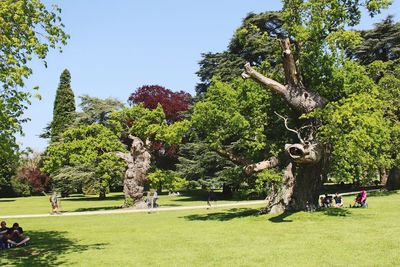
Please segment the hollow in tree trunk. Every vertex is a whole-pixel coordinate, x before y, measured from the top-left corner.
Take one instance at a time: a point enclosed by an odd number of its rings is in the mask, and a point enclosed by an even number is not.
[[[298,130],[290,129],[287,125],[287,119],[276,113],[280,117],[284,119],[285,125],[288,130],[296,133],[300,142],[296,144],[286,144],[285,149],[290,161],[286,167],[282,179],[280,188],[274,190],[267,198],[267,203],[266,211],[273,213],[291,210],[303,210],[310,206],[317,206],[321,186],[326,178],[326,172],[329,156],[329,151],[325,149],[325,145],[319,143],[314,137],[318,128],[318,122],[312,121],[304,121],[305,125],[300,125]],[[310,112],[317,108],[323,107],[327,102],[323,97],[309,90],[303,85],[301,77],[296,67],[295,60],[290,48],[290,42],[288,38],[280,40],[282,52],[283,62],[286,85],[284,85],[259,73],[251,67],[249,63],[246,64],[242,77],[256,80],[269,90],[281,96],[292,109],[299,115],[305,114]],[[275,167],[277,163],[269,160],[245,166],[244,171],[248,174],[268,168]],[[299,129],[304,129],[308,127],[308,137],[303,139]]]

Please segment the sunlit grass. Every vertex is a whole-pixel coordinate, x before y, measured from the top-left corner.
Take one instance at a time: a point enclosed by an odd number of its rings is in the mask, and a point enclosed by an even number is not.
[[[72,266],[400,266],[400,193],[394,193],[369,198],[369,209],[333,209],[311,213],[303,212],[274,215],[258,215],[258,207],[193,210],[153,213],[101,215],[66,217],[61,216],[44,218],[18,219],[18,221],[32,238],[31,244],[27,247],[0,252],[0,263],[6,266],[51,266],[55,265]],[[347,204],[353,197],[345,198]]]
[[[61,199],[61,208],[62,212],[88,211],[99,210],[107,210],[120,208],[124,201],[123,193],[110,193],[105,200],[100,200],[98,196],[92,195],[85,196],[83,195],[73,195],[70,197]],[[51,212],[51,208],[49,200],[49,196],[34,196],[32,197],[10,198],[0,198],[0,216],[23,214],[36,214],[49,213]],[[158,201],[160,208],[167,207],[192,206],[195,205],[206,205],[207,193],[204,191],[194,191],[189,193],[184,192],[178,196],[169,196],[165,194],[161,194]],[[236,201],[228,200],[222,200],[217,202],[218,204],[227,203],[236,203]]]

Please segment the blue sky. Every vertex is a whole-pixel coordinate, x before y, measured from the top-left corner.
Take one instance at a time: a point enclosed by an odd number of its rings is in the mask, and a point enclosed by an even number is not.
[[[280,0],[199,0],[195,1],[175,0],[124,0],[74,0],[54,1],[46,0],[45,4],[57,3],[62,10],[61,16],[66,27],[66,32],[72,36],[67,46],[63,48],[63,53],[52,51],[47,58],[48,67],[46,68],[39,62],[32,62],[33,74],[26,82],[26,88],[31,88],[36,85],[40,86],[41,101],[34,99],[24,115],[32,120],[24,125],[25,136],[18,138],[24,147],[28,146],[36,150],[43,150],[47,145],[47,141],[37,137],[52,118],[53,101],[61,72],[66,68],[70,70],[72,78],[72,87],[79,105],[78,96],[86,94],[102,98],[113,97],[125,103],[129,95],[138,87],[148,84],[158,84],[174,91],[183,90],[193,94],[198,79],[195,73],[198,69],[198,63],[203,52],[218,52],[225,49],[236,28],[240,25],[243,17],[250,12],[261,12],[269,10],[279,10],[281,6]],[[373,23],[379,21],[388,14],[394,14],[396,22],[400,20],[400,0],[395,0],[393,6],[376,18],[372,19],[365,16],[359,28],[370,28]]]

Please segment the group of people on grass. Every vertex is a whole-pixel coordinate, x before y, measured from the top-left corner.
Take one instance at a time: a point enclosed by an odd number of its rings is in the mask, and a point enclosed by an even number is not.
[[[22,227],[20,227],[18,223],[14,223],[12,227],[8,228],[5,221],[2,221],[0,227],[0,249],[7,249],[13,247],[13,246],[17,247],[22,246],[27,244],[27,242],[31,239],[27,236],[25,236]]]
[[[335,193],[334,197],[330,196],[326,193],[325,195],[320,197],[320,207],[323,208],[335,207],[338,208],[344,207],[344,203],[342,197],[339,193]],[[366,203],[367,197],[367,193],[365,190],[361,190],[361,192],[357,194],[356,198],[355,198],[353,206],[350,205],[349,207],[367,207],[367,201]]]

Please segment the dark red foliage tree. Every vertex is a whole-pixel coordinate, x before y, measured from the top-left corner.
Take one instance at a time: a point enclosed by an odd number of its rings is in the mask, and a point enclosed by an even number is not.
[[[169,122],[174,122],[179,120],[183,118],[183,112],[188,111],[192,102],[192,96],[188,93],[181,91],[177,92],[173,92],[170,90],[158,85],[145,85],[138,88],[135,92],[131,94],[128,100],[129,104],[134,104],[143,103],[145,107],[151,109],[155,109],[160,103]]]
[[[51,190],[50,189],[50,178],[47,174],[42,172],[37,168],[29,166],[27,167],[23,167],[19,169],[17,173],[17,177],[28,184],[31,189],[32,193],[38,193]]]

